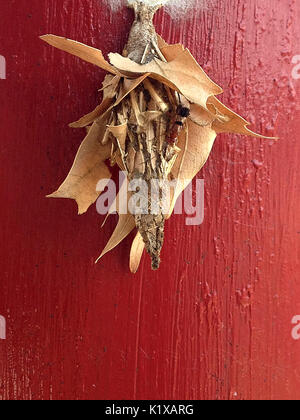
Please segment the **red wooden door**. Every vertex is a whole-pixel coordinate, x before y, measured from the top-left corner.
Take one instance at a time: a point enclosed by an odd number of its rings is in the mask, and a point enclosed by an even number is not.
[[[210,1],[208,11],[195,10],[188,20],[174,21],[161,10],[155,18],[158,31],[169,42],[181,42],[189,48],[212,78],[224,88],[223,102],[251,120],[256,131],[281,137],[279,142],[224,135],[218,137],[212,154],[205,168],[197,177],[205,179],[205,221],[201,227],[185,227],[183,216],[175,216],[168,222],[161,269],[155,273],[151,272],[148,258],[144,256],[139,274],[132,276],[128,270],[129,239],[95,266],[94,261],[106,243],[115,225],[114,215],[101,232],[102,220],[94,208],[82,217],[76,216],[76,204],[67,200],[48,200],[43,197],[55,189],[67,173],[84,133],[68,128],[67,124],[92,109],[97,103],[99,87],[104,74],[96,68],[43,44],[37,36],[47,33],[62,35],[102,49],[104,53],[122,51],[132,20],[132,13],[125,9],[113,14],[104,1],[95,0],[1,0],[0,31],[1,78],[0,83],[0,222],[0,310],[2,329],[6,320],[6,340],[0,339],[0,399],[300,399],[300,345],[297,324],[300,311],[299,247],[300,235],[299,138],[300,38],[300,2],[293,0],[227,0]]]

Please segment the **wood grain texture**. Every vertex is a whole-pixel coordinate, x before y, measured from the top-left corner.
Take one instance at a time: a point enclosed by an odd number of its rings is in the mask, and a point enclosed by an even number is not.
[[[300,343],[291,339],[291,318],[300,312],[299,246],[300,236],[300,190],[299,95],[300,81],[292,78],[292,57],[299,54],[300,2],[292,0],[219,0],[207,11],[198,10],[185,22],[174,22],[161,10],[155,18],[157,29],[168,42],[182,42],[188,47],[211,77],[225,89],[222,101],[253,122],[253,129],[267,135],[280,135],[279,142],[224,135],[219,137],[207,165],[197,177],[205,179],[205,221],[201,227],[186,227],[184,216],[174,216],[167,224],[161,270],[151,273],[148,257],[144,256],[139,274],[132,276],[127,268],[132,237],[95,266],[94,261],[104,247],[116,223],[114,215],[109,219],[104,229],[100,230],[102,219],[93,207],[85,216],[77,216],[76,203],[66,200],[47,200],[43,196],[55,190],[68,172],[85,131],[70,129],[67,124],[95,108],[104,71],[43,44],[37,37],[42,34],[54,33],[100,48],[104,54],[122,51],[132,20],[132,11],[126,10],[114,14],[99,0],[11,0],[1,3],[0,28],[0,54],[7,59],[7,80],[0,80],[0,195],[1,245],[0,268],[0,314],[7,318],[7,341],[0,341],[0,399],[27,399],[300,399]]]

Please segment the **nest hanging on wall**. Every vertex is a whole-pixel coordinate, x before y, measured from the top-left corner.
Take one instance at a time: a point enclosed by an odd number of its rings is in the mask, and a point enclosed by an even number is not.
[[[130,268],[133,273],[137,271],[145,247],[151,258],[153,270],[159,269],[160,256],[164,240],[164,228],[166,220],[171,216],[177,199],[187,185],[185,180],[192,180],[206,163],[216,137],[220,133],[234,133],[264,138],[248,129],[248,122],[221,103],[216,97],[224,91],[212,81],[198,64],[189,51],[179,44],[169,45],[157,34],[153,25],[153,16],[160,6],[150,6],[140,1],[131,1],[130,5],[135,9],[135,19],[123,55],[109,54],[110,63],[105,60],[100,50],[82,44],[68,39],[52,35],[41,36],[48,44],[74,55],[109,72],[103,83],[103,101],[93,111],[69,126],[78,128],[87,127],[87,134],[79,149],[72,168],[64,183],[50,197],[75,199],[81,215],[98,199],[105,186],[102,182],[102,191],[96,191],[100,180],[108,181],[111,177],[111,173],[106,163],[107,159],[126,173],[128,181],[142,181],[150,187],[142,198],[148,205],[146,211],[119,211],[120,196],[125,193],[128,201],[131,193],[122,187],[112,207],[119,212],[119,220],[117,226],[99,259],[115,247],[136,228],[137,232],[130,254]],[[166,207],[166,201],[164,185],[173,180],[177,181]],[[153,179],[158,181],[156,191],[151,190]],[[154,198],[156,210],[152,210]]]

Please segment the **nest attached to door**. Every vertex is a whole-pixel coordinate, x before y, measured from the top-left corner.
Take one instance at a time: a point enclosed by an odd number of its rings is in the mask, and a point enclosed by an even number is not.
[[[179,44],[169,45],[156,33],[152,21],[154,14],[159,7],[152,7],[138,1],[131,4],[135,11],[135,20],[131,30],[128,43],[122,55],[111,53],[109,57],[110,63],[105,60],[100,50],[85,45],[68,39],[52,35],[41,36],[48,44],[74,55],[109,72],[103,83],[103,100],[93,111],[69,126],[87,128],[87,134],[79,149],[72,168],[64,183],[50,197],[75,199],[79,208],[79,214],[84,214],[104,190],[98,192],[96,187],[100,180],[110,180],[111,173],[106,163],[107,159],[126,173],[129,181],[143,181],[150,185],[153,178],[159,181],[155,199],[157,207],[156,212],[151,212],[151,201],[148,196],[144,197],[149,203],[149,211],[144,214],[137,212],[119,212],[119,221],[100,258],[113,249],[136,228],[137,232],[130,254],[130,269],[134,274],[137,270],[145,248],[151,257],[153,269],[158,269],[160,262],[160,255],[164,240],[164,222],[171,216],[177,199],[186,186],[186,180],[192,180],[206,163],[217,134],[226,132],[247,135],[263,138],[264,137],[249,130],[247,121],[223,105],[216,97],[224,91],[210,79],[196,61],[189,51]],[[176,186],[171,192],[171,199],[166,210],[163,186],[165,182],[177,180]],[[120,195],[125,193],[129,199],[131,194],[121,188],[113,207],[119,210]]]

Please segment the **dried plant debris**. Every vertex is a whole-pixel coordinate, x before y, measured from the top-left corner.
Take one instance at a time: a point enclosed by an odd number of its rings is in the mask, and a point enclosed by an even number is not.
[[[222,104],[215,96],[222,93],[222,89],[211,80],[197,63],[189,51],[179,44],[169,45],[156,33],[152,20],[155,13],[159,6],[150,6],[139,1],[130,1],[130,6],[134,9],[135,18],[127,44],[122,54],[109,54],[110,63],[105,60],[101,51],[68,39],[52,35],[47,35],[40,37],[49,44],[74,55],[109,72],[103,83],[103,99],[96,109],[71,125],[71,127],[87,127],[87,134],[80,147],[69,175],[59,189],[49,197],[58,198],[71,198],[77,201],[80,214],[84,213],[98,198],[112,175],[106,163],[107,159],[127,174],[128,181],[134,181],[138,186],[140,181],[150,184],[148,192],[141,198],[147,208],[145,212],[131,210],[120,212],[120,199],[125,195],[128,202],[130,195],[127,190],[127,182],[120,190],[113,207],[119,212],[119,221],[115,230],[99,259],[115,247],[136,228],[137,232],[130,254],[130,270],[135,273],[138,269],[144,249],[150,254],[154,271],[159,268],[161,251],[163,246],[165,221],[171,216],[177,199],[186,186],[185,181],[193,179],[207,161],[217,134],[227,132],[263,137],[249,130],[248,122]],[[171,199],[166,200],[164,184],[174,179],[178,180],[171,194]],[[97,190],[98,180],[105,180],[101,191]],[[153,180],[157,180],[157,188],[153,189]],[[155,212],[151,207],[154,199],[156,206]]]

